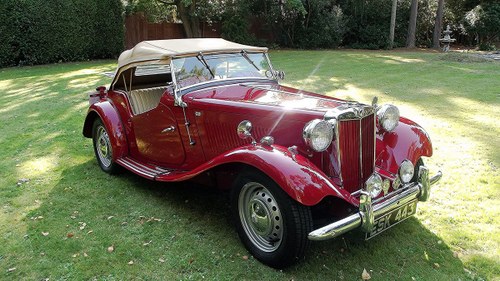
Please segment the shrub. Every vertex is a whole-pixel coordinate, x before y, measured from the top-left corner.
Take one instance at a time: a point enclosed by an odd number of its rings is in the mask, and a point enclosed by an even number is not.
[[[51,1],[39,0],[27,0],[23,1],[7,0],[2,0],[0,6],[0,30],[2,34],[2,41],[0,45],[0,66],[41,64],[64,61],[71,61],[113,57],[119,54],[123,47],[123,35],[122,5],[120,0],[55,0]]]

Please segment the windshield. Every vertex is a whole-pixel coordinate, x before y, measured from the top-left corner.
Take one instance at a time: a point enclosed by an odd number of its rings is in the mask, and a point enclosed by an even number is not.
[[[202,82],[213,80],[219,80],[228,78],[245,77],[249,77],[266,78],[266,71],[271,70],[267,58],[264,53],[258,53],[254,54],[241,52],[242,53],[230,54],[206,55],[205,56],[199,55],[195,57],[175,58],[173,62],[177,87],[182,88]]]

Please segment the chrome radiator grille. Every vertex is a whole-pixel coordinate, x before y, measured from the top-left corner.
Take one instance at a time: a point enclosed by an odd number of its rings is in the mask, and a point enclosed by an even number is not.
[[[375,158],[375,118],[373,113],[358,120],[341,120],[338,124],[338,131],[340,158],[341,176],[344,188],[349,192],[353,192],[363,187],[364,182],[370,177],[374,170]]]

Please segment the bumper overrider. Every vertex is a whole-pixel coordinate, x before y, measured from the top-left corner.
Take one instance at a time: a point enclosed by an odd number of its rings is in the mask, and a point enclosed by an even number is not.
[[[442,175],[440,171],[430,179],[428,167],[422,166],[419,169],[419,176],[417,182],[406,184],[400,188],[401,192],[378,203],[372,204],[371,196],[367,192],[363,191],[360,197],[359,212],[351,215],[345,218],[315,230],[309,233],[308,238],[315,241],[325,240],[337,237],[347,232],[360,227],[362,231],[369,233],[373,230],[375,218],[388,213],[414,200],[423,201],[427,201],[430,195],[430,189],[431,185],[439,181]]]

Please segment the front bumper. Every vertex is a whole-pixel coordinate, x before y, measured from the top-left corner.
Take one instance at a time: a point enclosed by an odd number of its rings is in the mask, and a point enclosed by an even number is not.
[[[400,189],[403,191],[377,204],[373,204],[370,196],[366,192],[362,192],[360,198],[359,212],[357,213],[313,231],[309,233],[308,238],[315,241],[325,240],[337,237],[347,232],[359,227],[365,232],[371,232],[374,226],[374,218],[387,213],[415,199],[422,201],[427,201],[429,197],[431,185],[439,181],[442,175],[440,171],[433,177],[429,179],[429,171],[427,167],[421,165],[419,172],[418,182],[405,185]]]

